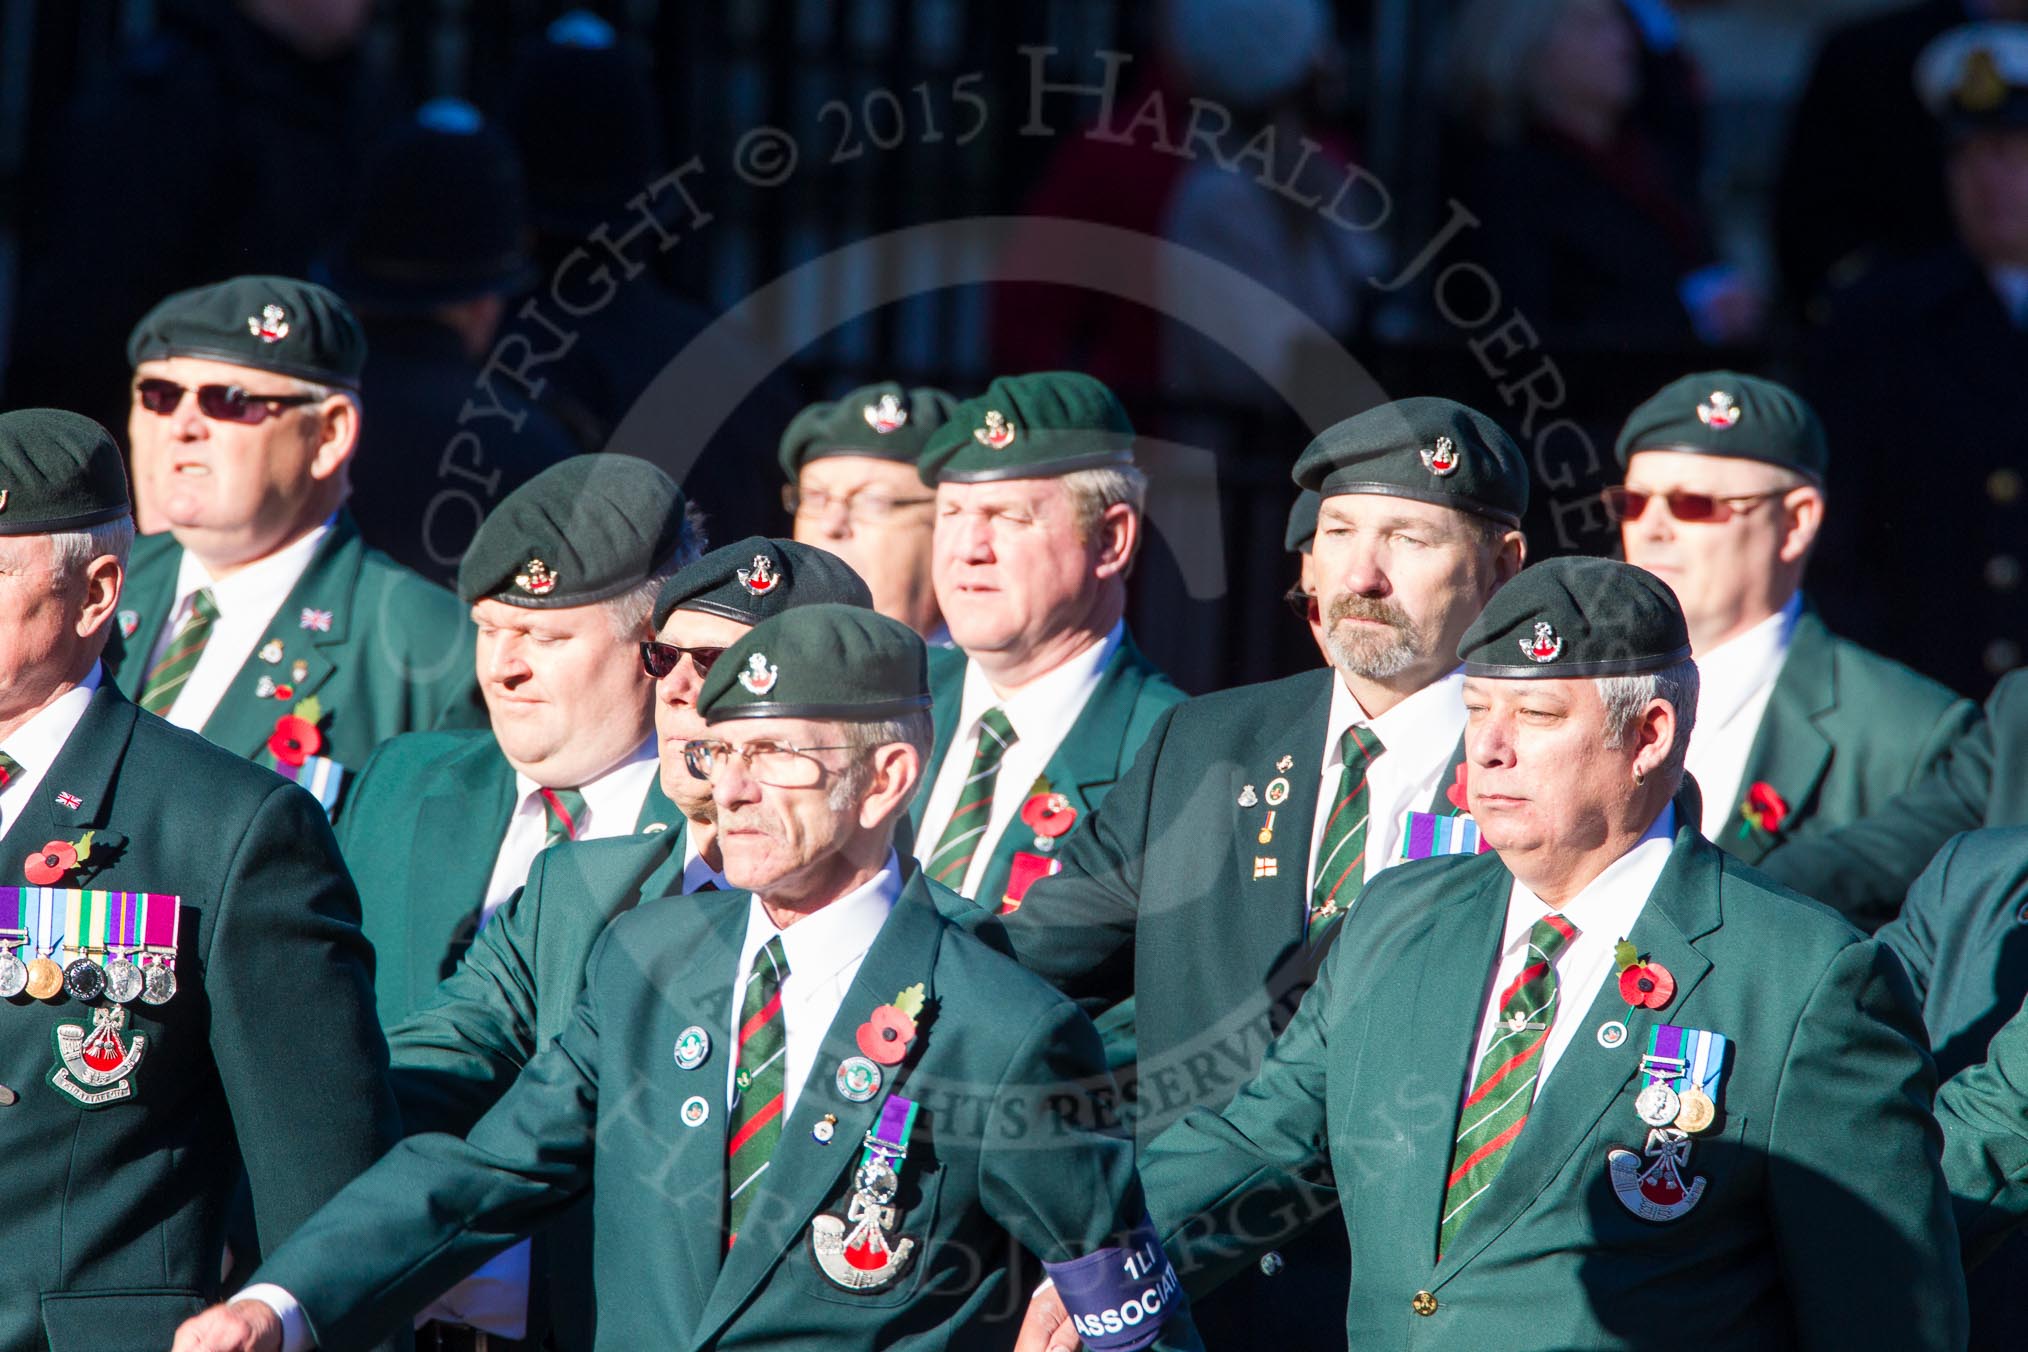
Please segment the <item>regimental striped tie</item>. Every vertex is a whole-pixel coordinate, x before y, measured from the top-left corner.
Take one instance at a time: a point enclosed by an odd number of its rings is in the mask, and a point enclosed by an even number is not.
[[[1349,726],[1340,740],[1343,765],[1337,797],[1319,843],[1306,931],[1307,942],[1314,947],[1341,916],[1363,883],[1370,801],[1368,779],[1373,761],[1386,750],[1370,726]]]
[[[988,826],[992,814],[997,776],[1007,750],[1018,739],[1010,722],[998,708],[989,709],[980,717],[980,730],[969,776],[959,790],[957,804],[930,859],[928,869],[933,880],[960,891],[967,871]]]
[[[544,844],[545,849],[577,838],[584,824],[586,803],[583,793],[573,788],[544,788],[537,791],[544,807],[548,823]]]
[[[145,711],[165,717],[197,665],[219,612],[210,588],[201,588],[192,595],[189,613],[175,631],[162,657],[147,674],[137,701]]]
[[[727,1148],[728,1212],[728,1248],[736,1236],[780,1138],[784,1106],[786,1037],[781,988],[789,969],[780,936],[776,934],[757,954],[745,987],[736,1051],[735,1096]]]
[[[1559,1002],[1555,960],[1579,932],[1561,915],[1550,915],[1533,924],[1522,969],[1502,994],[1497,1026],[1482,1058],[1475,1085],[1462,1104],[1439,1236],[1438,1257],[1448,1248],[1468,1212],[1501,1170],[1532,1109],[1543,1049],[1553,1026]]]

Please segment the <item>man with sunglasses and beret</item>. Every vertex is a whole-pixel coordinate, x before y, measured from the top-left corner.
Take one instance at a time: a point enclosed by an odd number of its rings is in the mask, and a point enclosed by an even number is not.
[[[343,302],[321,286],[282,277],[248,276],[170,296],[140,321],[128,341],[135,391],[129,426],[140,528],[152,532],[138,541],[106,659],[122,691],[144,709],[300,782],[333,812],[374,748],[397,733],[442,726],[484,726],[473,678],[473,631],[454,598],[366,546],[345,503],[362,419],[359,378],[366,352],[359,324]]]
[[[1616,443],[1626,483],[1606,492],[1607,508],[1619,521],[1626,560],[1661,577],[1680,599],[1702,679],[1696,739],[1687,762],[1703,797],[1703,831],[1719,847],[1756,865],[1779,845],[1863,817],[1934,768],[1978,717],[1976,706],[1935,682],[1832,633],[1803,599],[1802,581],[1825,520],[1828,453],[1823,427],[1808,402],[1774,381],[1730,371],[1707,371],[1675,380],[1632,412]],[[1855,920],[1870,929],[1886,917],[1860,915]]]
[[[713,891],[727,887],[710,780],[688,769],[682,749],[708,732],[696,705],[702,684],[725,649],[762,620],[814,603],[871,606],[867,586],[836,556],[789,541],[749,536],[682,566],[662,584],[649,620],[657,637],[635,644],[626,665],[651,685],[658,786],[651,795],[674,802],[665,829],[575,839],[537,854],[524,885],[483,925],[450,975],[428,999],[387,1027],[395,1082],[407,1130],[465,1133],[512,1084],[524,1066],[562,1031],[584,986],[587,957],[609,921],[647,899]],[[546,1336],[565,1352],[588,1352],[592,1345],[589,1206],[582,1206],[538,1236],[531,1251],[517,1250],[488,1264],[482,1279],[453,1292],[447,1308],[535,1342]],[[471,1333],[443,1320],[430,1333],[447,1349],[471,1344]],[[493,1295],[513,1292],[504,1322],[490,1317]],[[413,885],[425,886],[426,870],[418,863]],[[371,838],[362,831],[358,845],[370,851]]]
[[[358,930],[358,901],[318,804],[302,790],[138,709],[104,675],[98,659],[116,618],[133,523],[120,449],[98,423],[62,410],[0,412],[0,1143],[13,1182],[0,1221],[8,1272],[0,1288],[0,1346],[18,1352],[167,1347],[177,1323],[219,1295],[228,1215],[238,1188],[252,1231],[241,1250],[274,1246],[396,1139],[398,1122],[371,1002],[371,952]]]
[[[605,929],[566,1027],[468,1135],[410,1138],[265,1264],[239,1299],[179,1329],[176,1352],[344,1352],[400,1326],[406,1311],[521,1233],[572,1208],[591,1188],[600,1347],[1000,1349],[1012,1343],[1034,1256],[1103,1352],[1131,1352],[1168,1338],[1194,1344],[1177,1278],[1147,1225],[1130,1143],[1099,1124],[1097,1101],[1108,1083],[1095,1030],[1074,1004],[952,923],[976,908],[902,863],[893,842],[931,743],[924,643],[904,625],[861,606],[802,605],[760,623],[722,652],[696,700],[709,727],[684,753],[713,786],[729,892],[649,900]]]
[[[1825,907],[1778,886],[1706,841],[1684,754],[1693,743],[1698,680],[1685,618],[1665,584],[1638,567],[1597,558],[1557,558],[1525,569],[1494,597],[1455,649],[1465,668],[1469,805],[1491,849],[1392,869],[1366,888],[1291,1025],[1230,1102],[1194,1110],[1144,1149],[1140,1160],[1152,1214],[1192,1297],[1256,1263],[1283,1217],[1334,1229],[1350,1240],[1350,1298],[1332,1309],[1336,1347],[1553,1352],[1682,1348],[1951,1351],[1966,1341],[1965,1287],[1931,1105],[1935,1077],[1899,961]],[[1042,1295],[1031,1348],[1075,1346]]]
[[[797,541],[834,552],[864,578],[873,594],[875,609],[910,626],[934,647],[950,647],[950,636],[938,608],[931,567],[935,496],[918,478],[916,464],[930,436],[947,420],[956,401],[942,390],[881,382],[805,408],[789,424],[779,443],[779,462],[789,481],[782,496]]]
[[[1447,399],[1415,398],[1377,407],[1322,431],[1300,455],[1292,477],[1320,497],[1311,559],[1331,668],[1196,698],[1163,715],[1130,770],[1060,854],[1061,872],[1035,883],[1020,911],[1001,919],[1016,958],[1091,1005],[1134,998],[1138,1040],[1138,1098],[1131,1115],[1143,1143],[1191,1107],[1220,1107],[1258,1065],[1265,1045],[1286,1025],[1363,885],[1405,858],[1476,846],[1476,829],[1459,819],[1464,706],[1456,643],[1495,591],[1521,568],[1529,475],[1520,450],[1490,418]],[[1330,1346],[1338,1340],[1345,1285],[1343,1239],[1323,1229],[1277,1252],[1196,1311],[1208,1345]]]

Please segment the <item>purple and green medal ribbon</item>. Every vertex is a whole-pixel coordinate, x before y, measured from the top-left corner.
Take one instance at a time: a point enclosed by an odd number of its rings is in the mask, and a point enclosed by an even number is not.
[[[1700,1090],[1715,1103],[1727,1044],[1726,1036],[1705,1030],[1659,1024],[1650,1031],[1648,1054],[1643,1058],[1642,1069],[1651,1081],[1665,1081],[1679,1095],[1693,1088]]]
[[[879,1120],[866,1140],[859,1167],[884,1166],[899,1174],[899,1166],[906,1153],[918,1110],[916,1102],[891,1094],[884,1102]]]
[[[27,944],[28,935],[20,889],[13,887],[0,888],[0,952],[11,953],[25,961],[27,957],[20,952]]]
[[[146,894],[131,892],[112,892],[106,894],[106,936],[108,952],[117,955],[130,955],[140,947],[142,926],[147,900]]]
[[[1642,1072],[1650,1082],[1668,1082],[1673,1089],[1680,1083],[1686,1064],[1683,1054],[1684,1028],[1666,1024],[1652,1027],[1649,1034],[1649,1048],[1642,1061]]]

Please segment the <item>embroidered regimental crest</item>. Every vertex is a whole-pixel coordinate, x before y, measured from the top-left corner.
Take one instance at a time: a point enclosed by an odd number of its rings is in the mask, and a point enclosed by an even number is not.
[[[1563,641],[1548,621],[1535,622],[1532,639],[1518,640],[1520,648],[1529,659],[1537,663],[1546,663],[1556,660],[1563,650]]]
[[[1731,395],[1721,391],[1714,391],[1705,402],[1696,407],[1700,421],[1716,430],[1730,429],[1740,421],[1743,412]]]
[[[86,1107],[97,1108],[132,1097],[136,1089],[133,1076],[149,1045],[146,1034],[135,1033],[122,1040],[128,1012],[118,1005],[93,1009],[93,1026],[88,1030],[80,1024],[59,1024],[54,1030],[57,1061],[48,1078],[53,1086]]]
[[[775,570],[771,559],[766,554],[756,554],[750,567],[736,570],[736,574],[741,584],[753,595],[764,596],[775,590],[781,578]]]
[[[516,574],[513,580],[516,587],[531,595],[542,596],[549,594],[557,584],[558,576],[539,558],[530,558],[523,571]]]
[[[992,450],[1003,450],[1015,440],[1016,430],[1013,424],[998,411],[988,411],[984,418],[984,426],[974,430],[973,435],[976,441]]]
[[[909,414],[893,393],[884,393],[878,402],[863,406],[862,414],[866,422],[877,433],[883,435],[893,432],[908,423]]]
[[[1449,436],[1439,436],[1433,448],[1423,449],[1420,453],[1422,461],[1429,472],[1438,477],[1448,477],[1456,472],[1462,462],[1454,442]]]
[[[756,696],[765,695],[773,689],[778,679],[778,669],[768,661],[763,653],[756,652],[749,656],[746,668],[739,673],[738,680],[743,687]]]
[[[1616,1147],[1608,1151],[1608,1170],[1612,1191],[1624,1207],[1635,1215],[1649,1221],[1664,1222],[1677,1220],[1696,1206],[1706,1190],[1707,1180],[1700,1176],[1685,1182],[1691,1148],[1686,1132],[1667,1128],[1650,1130],[1643,1152]]]
[[[276,343],[287,337],[291,329],[284,308],[275,304],[267,304],[258,317],[248,316],[247,323],[249,333],[267,344]]]

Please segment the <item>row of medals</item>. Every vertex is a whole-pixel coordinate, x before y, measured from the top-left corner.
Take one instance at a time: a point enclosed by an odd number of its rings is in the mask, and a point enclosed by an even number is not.
[[[0,998],[10,998],[25,993],[38,1000],[52,1000],[65,993],[84,1003],[104,996],[123,1006],[137,999],[151,1005],[165,1004],[177,990],[174,968],[160,961],[143,967],[128,957],[113,957],[102,965],[82,955],[63,967],[45,956],[24,962],[11,950],[0,951]]]
[[[1644,1123],[1655,1128],[1673,1127],[1687,1134],[1698,1134],[1708,1129],[1716,1119],[1715,1103],[1701,1088],[1689,1087],[1680,1094],[1665,1080],[1653,1080],[1638,1094],[1635,1103],[1636,1113]]]

